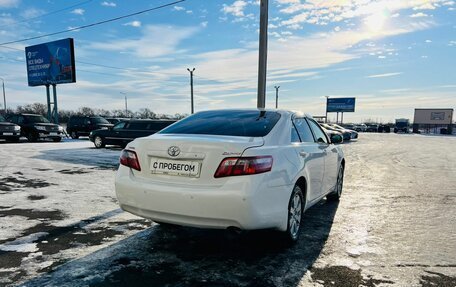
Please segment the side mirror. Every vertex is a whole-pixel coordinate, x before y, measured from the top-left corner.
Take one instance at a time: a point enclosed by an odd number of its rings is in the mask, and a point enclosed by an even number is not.
[[[343,138],[342,135],[338,134],[331,134],[330,139],[331,139],[331,143],[336,144],[342,143],[343,142]]]

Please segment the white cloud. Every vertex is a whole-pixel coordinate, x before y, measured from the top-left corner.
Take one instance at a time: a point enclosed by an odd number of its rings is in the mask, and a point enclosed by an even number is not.
[[[244,10],[248,3],[245,1],[241,0],[237,0],[230,5],[223,4],[223,6],[222,11],[226,14],[231,14],[234,16],[239,17],[243,17],[244,15]]]
[[[17,7],[19,5],[20,1],[21,0],[0,0],[0,7],[3,8],[8,8]]]
[[[112,2],[105,1],[101,2],[102,7],[103,6],[110,7],[115,7],[117,6],[116,3]]]
[[[183,11],[186,9],[184,7],[180,6],[174,6],[173,9],[177,11]]]
[[[130,53],[141,59],[146,59],[153,60],[153,58],[176,55],[177,53],[181,53],[184,51],[177,49],[181,41],[190,37],[198,31],[198,28],[194,27],[182,27],[162,25],[147,25],[143,30],[143,35],[138,39],[120,39],[109,42],[94,42],[88,46],[88,48],[101,50],[105,51],[122,52]]]
[[[281,21],[281,25],[291,28],[299,29],[301,24],[306,23],[316,25],[325,25],[329,23],[335,23],[343,21],[349,21],[354,18],[364,18],[374,16],[385,20],[399,16],[398,11],[406,9],[425,10],[434,9],[445,3],[451,7],[453,1],[437,0],[412,0],[408,1],[390,0],[380,0],[376,1],[360,0],[347,0],[335,1],[313,0],[304,1],[286,0],[277,0],[280,8],[279,12],[289,16]]]
[[[394,73],[390,73],[378,74],[366,76],[366,78],[378,78],[391,77],[403,74],[402,72],[392,72]]]
[[[208,21],[204,21],[199,24],[204,28],[206,28],[208,25]]]
[[[424,13],[420,12],[418,13],[416,13],[409,16],[409,17],[413,18],[417,18],[428,17],[428,15]]]
[[[413,7],[413,10],[433,10],[437,8],[431,3],[426,3],[418,6]]]
[[[133,21],[123,24],[125,26],[140,27],[141,27],[141,22],[139,21]]]
[[[40,9],[33,8],[30,8],[26,9],[20,13],[21,17],[23,17],[25,19],[36,17],[41,15],[45,13],[45,11]]]
[[[72,14],[79,15],[83,15],[85,11],[84,9],[78,8],[79,9],[75,9],[71,11]]]

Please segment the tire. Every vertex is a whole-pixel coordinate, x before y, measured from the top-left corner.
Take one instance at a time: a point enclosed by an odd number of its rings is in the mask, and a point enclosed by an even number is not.
[[[102,148],[106,147],[105,146],[105,143],[103,138],[99,136],[95,136],[94,140],[94,144],[97,149]]]
[[[61,138],[60,137],[58,138],[54,138],[52,139],[54,143],[55,142],[61,142]]]
[[[301,188],[297,185],[295,185],[289,201],[288,210],[287,229],[284,234],[287,242],[293,244],[298,240],[301,228],[305,204],[305,200]]]
[[[74,131],[73,130],[70,134],[71,138],[74,139],[78,139],[79,137],[78,133]]]
[[[32,132],[28,132],[26,136],[29,142],[36,142],[38,139],[38,137]]]
[[[342,194],[343,186],[344,171],[344,167],[342,164],[339,169],[336,185],[335,190],[331,193],[327,195],[327,199],[330,201],[339,201]]]

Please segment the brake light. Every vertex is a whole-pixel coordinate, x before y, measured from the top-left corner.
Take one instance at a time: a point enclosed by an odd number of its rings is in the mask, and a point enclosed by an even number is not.
[[[215,179],[216,178],[231,176],[246,175],[257,174],[267,172],[272,169],[273,160],[272,156],[259,156],[255,157],[240,157],[226,158],[221,162],[214,175]]]
[[[136,170],[141,171],[141,169],[138,158],[136,152],[129,150],[123,150],[120,157],[120,164],[131,168]]]

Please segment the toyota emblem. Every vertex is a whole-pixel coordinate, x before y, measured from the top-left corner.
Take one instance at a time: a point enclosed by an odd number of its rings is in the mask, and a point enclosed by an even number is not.
[[[168,148],[168,154],[173,157],[175,157],[179,155],[180,153],[180,148],[176,146],[172,146]]]

